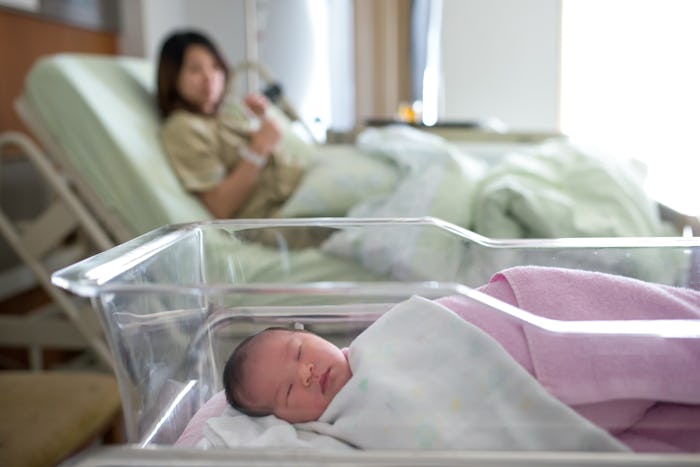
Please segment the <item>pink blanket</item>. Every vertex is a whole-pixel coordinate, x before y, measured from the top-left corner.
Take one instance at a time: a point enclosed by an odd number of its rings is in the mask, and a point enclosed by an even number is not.
[[[554,395],[593,422],[604,428],[632,449],[641,452],[700,452],[700,339],[668,339],[653,336],[556,334],[521,322],[463,297],[447,297],[437,300],[494,337],[526,369]],[[619,276],[576,270],[536,267],[517,267],[497,273],[480,291],[510,304],[544,317],[561,320],[700,319],[700,291],[653,284]]]

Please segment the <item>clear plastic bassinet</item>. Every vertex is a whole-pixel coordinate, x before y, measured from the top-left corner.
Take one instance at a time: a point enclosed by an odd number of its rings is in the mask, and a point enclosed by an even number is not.
[[[406,219],[310,219],[210,221],[163,227],[54,273],[53,284],[91,300],[100,320],[111,350],[122,397],[127,436],[131,446],[113,451],[111,460],[121,456],[125,465],[134,465],[154,457],[161,460],[178,458],[183,450],[172,446],[195,413],[222,388],[221,374],[225,360],[235,345],[248,335],[269,326],[306,328],[344,347],[391,307],[416,295],[431,299],[454,295],[515,320],[530,320],[517,309],[475,291],[497,272],[515,266],[542,266],[603,272],[652,282],[700,290],[700,238],[608,238],[492,240],[434,218]],[[636,463],[642,455],[577,453],[546,458],[533,453],[405,452],[322,453],[296,450],[291,458],[270,447],[257,451],[244,448],[238,456],[213,450],[187,450],[187,457],[213,466],[238,460],[247,465],[253,458],[279,464],[285,459],[314,463],[353,462],[371,464],[399,460],[446,465],[474,460],[500,459],[505,463],[552,461],[559,463]],[[567,327],[555,322],[539,322],[538,327],[551,325],[550,332],[572,333],[603,332],[626,334],[661,332],[667,338],[700,339],[699,323],[687,319],[681,327],[660,322],[642,322],[636,331],[614,323],[607,328],[591,327],[583,320]],[[656,456],[652,459],[682,463],[700,461],[696,455]]]

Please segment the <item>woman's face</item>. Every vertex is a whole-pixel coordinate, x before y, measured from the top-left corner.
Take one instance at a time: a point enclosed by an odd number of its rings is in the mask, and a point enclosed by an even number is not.
[[[225,73],[209,50],[204,46],[195,44],[188,47],[185,52],[182,66],[180,70],[177,82],[177,89],[181,97],[204,113],[212,115],[223,96],[225,88]]]

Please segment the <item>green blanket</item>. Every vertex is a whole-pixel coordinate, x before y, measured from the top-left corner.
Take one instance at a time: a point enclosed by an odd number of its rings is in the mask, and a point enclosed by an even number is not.
[[[319,157],[295,195],[282,212],[287,216],[415,217],[420,216],[438,217],[492,238],[529,238],[659,236],[672,235],[672,230],[660,220],[656,204],[645,194],[641,171],[628,161],[603,158],[565,141],[550,141],[506,155],[493,164],[436,136],[407,127],[396,126],[379,129],[371,128],[360,134],[356,147]]]
[[[394,164],[400,172],[400,179],[392,191],[366,199],[352,207],[346,215],[353,217],[409,217],[430,216],[443,219],[487,237],[502,238],[628,237],[675,235],[671,227],[660,220],[655,203],[644,193],[640,172],[627,162],[600,158],[567,142],[557,141],[548,142],[505,156],[494,164],[490,164],[437,137],[404,126],[368,130],[360,136],[358,146],[365,153]],[[552,266],[588,267],[669,283],[675,282],[675,272],[664,278],[648,276],[654,271],[675,271],[676,260],[658,250],[647,252],[646,256],[627,260],[616,257],[619,252],[606,252],[605,257],[589,258],[591,252],[586,250],[535,255],[531,252],[468,246],[462,240],[439,229],[416,230],[388,235],[385,230],[368,228],[334,234],[324,246],[325,251],[358,261],[371,270],[403,280],[456,280],[467,285],[480,285],[497,269],[533,261],[539,265],[551,255]]]
[[[469,227],[482,235],[499,238],[607,237],[628,236],[664,236],[673,234],[670,227],[660,221],[657,206],[644,192],[642,179],[632,165],[626,162],[603,158],[583,151],[573,145],[559,142],[551,142],[528,154],[513,154],[489,171],[475,190],[475,212]]]

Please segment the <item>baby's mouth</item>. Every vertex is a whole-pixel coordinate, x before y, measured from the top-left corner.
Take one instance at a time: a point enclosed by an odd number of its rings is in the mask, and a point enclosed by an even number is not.
[[[322,394],[325,394],[327,387],[328,379],[330,372],[331,368],[329,367],[327,371],[322,375],[319,382],[321,387]]]

